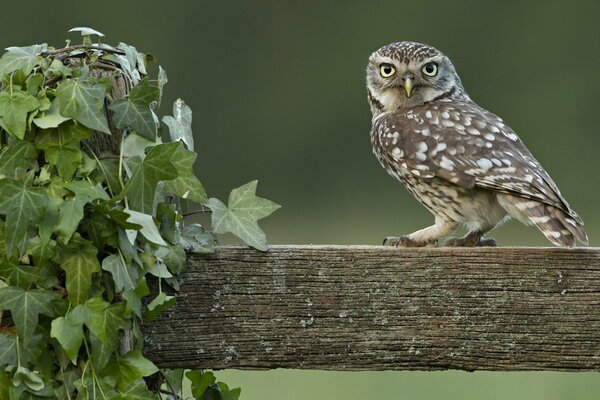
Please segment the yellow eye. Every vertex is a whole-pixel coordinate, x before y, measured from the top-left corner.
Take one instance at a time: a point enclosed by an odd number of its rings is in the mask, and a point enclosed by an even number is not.
[[[380,65],[380,73],[382,77],[387,78],[391,76],[395,73],[396,70],[395,69],[392,65],[385,63]]]
[[[422,67],[422,72],[426,75],[432,77],[436,75],[438,71],[438,67],[436,63],[431,62],[426,64]]]

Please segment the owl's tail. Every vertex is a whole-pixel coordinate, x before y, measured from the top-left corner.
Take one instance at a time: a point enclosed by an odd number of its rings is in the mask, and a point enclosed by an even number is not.
[[[582,226],[583,224],[581,220],[574,212],[568,213],[561,209],[551,205],[511,195],[499,195],[498,199],[503,208],[512,216],[527,224],[533,224],[555,245],[559,246],[574,247],[576,243],[576,239],[585,244],[588,244],[588,238]]]

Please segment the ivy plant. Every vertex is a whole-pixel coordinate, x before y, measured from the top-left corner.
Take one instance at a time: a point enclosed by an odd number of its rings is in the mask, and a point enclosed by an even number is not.
[[[274,212],[279,205],[256,196],[256,180],[233,190],[227,203],[209,197],[193,171],[195,159],[191,109],[180,99],[174,102],[172,115],[156,116],[168,74],[159,66],[157,79],[150,79],[146,68],[152,57],[123,42],[114,47],[100,42],[102,34],[89,28],[73,28],[82,35],[84,43],[56,49],[43,43],[25,47],[9,47],[0,60],[0,373],[0,399],[179,399],[189,392],[196,399],[238,399],[240,389],[230,389],[209,371],[160,370],[144,356],[141,329],[143,321],[153,318],[177,301],[173,291],[165,291],[167,285],[176,289],[189,252],[212,252],[217,241],[215,234],[230,232],[260,251],[267,248],[265,236],[256,221]],[[212,229],[184,222],[183,213],[195,203],[201,210],[211,210]],[[149,289],[148,281],[158,281],[155,292]]]

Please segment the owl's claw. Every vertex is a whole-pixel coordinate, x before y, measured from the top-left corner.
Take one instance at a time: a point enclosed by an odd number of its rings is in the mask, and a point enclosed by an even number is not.
[[[496,247],[496,240],[489,238],[484,238],[482,234],[478,232],[471,232],[463,237],[459,238],[450,238],[445,241],[444,246],[451,247]]]
[[[392,237],[386,237],[383,242],[383,246],[404,247],[418,247],[437,246],[437,240],[429,242],[423,242],[412,239],[405,235],[406,236]]]

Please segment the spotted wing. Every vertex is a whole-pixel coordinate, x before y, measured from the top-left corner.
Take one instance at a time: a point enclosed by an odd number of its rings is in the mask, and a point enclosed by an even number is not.
[[[540,164],[531,154],[511,128],[504,124],[500,118],[472,103],[437,101],[407,110],[400,110],[382,115],[374,124],[375,146],[379,146],[380,156],[386,164],[410,174],[423,178],[439,177],[466,188],[480,187],[551,205],[563,211],[581,224],[581,220],[564,199],[556,185]]]

